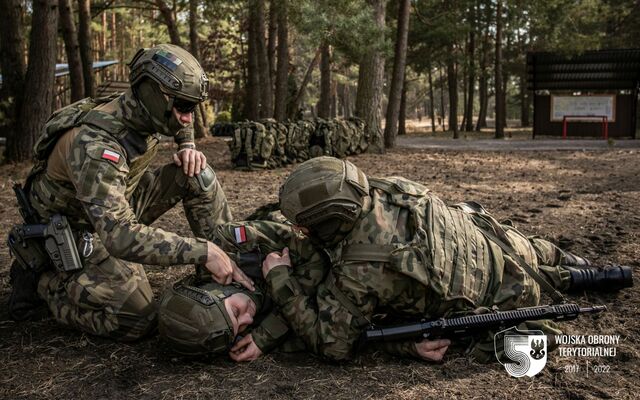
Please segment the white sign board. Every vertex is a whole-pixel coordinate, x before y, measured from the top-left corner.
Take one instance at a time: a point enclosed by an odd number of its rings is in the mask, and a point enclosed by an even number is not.
[[[551,96],[551,121],[562,121],[564,116],[577,117],[599,117],[606,116],[609,122],[615,122],[615,95],[604,95],[590,96]],[[585,118],[585,120],[595,120],[595,118]]]

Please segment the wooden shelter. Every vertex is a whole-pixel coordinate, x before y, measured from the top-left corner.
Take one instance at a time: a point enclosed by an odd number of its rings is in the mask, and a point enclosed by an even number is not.
[[[640,125],[638,107],[638,100],[640,85],[640,49],[628,49],[624,50],[612,50],[590,51],[579,55],[569,56],[554,53],[538,52],[527,53],[528,89],[534,92],[534,109],[533,136],[544,135],[565,136],[601,136],[617,138],[640,138]]]

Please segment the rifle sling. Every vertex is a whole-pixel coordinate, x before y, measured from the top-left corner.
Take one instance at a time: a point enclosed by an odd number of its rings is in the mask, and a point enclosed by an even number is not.
[[[358,307],[346,296],[342,290],[337,287],[334,273],[330,271],[325,282],[326,287],[341,305],[345,307],[354,318],[357,325],[357,327],[363,327],[371,324],[370,322]]]

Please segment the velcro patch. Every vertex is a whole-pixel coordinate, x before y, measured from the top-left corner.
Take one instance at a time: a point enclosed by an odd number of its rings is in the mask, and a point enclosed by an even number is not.
[[[236,242],[237,244],[241,244],[247,241],[246,235],[246,231],[244,226],[240,226],[242,227],[236,227],[234,230]]]
[[[163,50],[160,50],[154,54],[152,58],[155,61],[161,64],[166,67],[172,71],[175,71],[182,62],[177,56],[167,51]]]
[[[120,158],[120,154],[117,153],[108,149],[105,149],[102,154],[101,158],[114,162],[114,163],[118,163]]]

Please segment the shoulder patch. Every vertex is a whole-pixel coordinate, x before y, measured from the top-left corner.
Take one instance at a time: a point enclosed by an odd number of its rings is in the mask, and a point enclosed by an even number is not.
[[[235,227],[234,231],[236,242],[237,244],[241,244],[247,241],[246,232],[245,226]]]
[[[117,164],[119,162],[121,155],[113,151],[108,149],[104,149],[102,153],[101,159],[105,159],[111,161]]]

